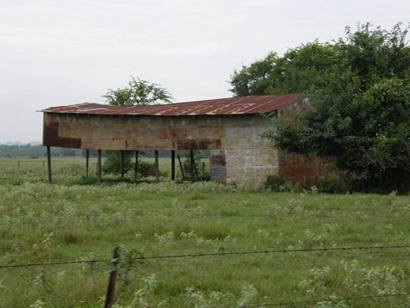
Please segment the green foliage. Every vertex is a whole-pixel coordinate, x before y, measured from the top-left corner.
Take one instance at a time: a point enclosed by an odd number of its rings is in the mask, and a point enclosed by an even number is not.
[[[322,193],[345,193],[349,192],[350,189],[351,191],[350,183],[344,179],[342,178],[338,178],[336,179],[325,179],[320,181],[317,185],[317,190]]]
[[[265,188],[266,188],[272,191],[281,191],[281,189],[285,183],[285,180],[278,176],[270,175],[266,177]]]
[[[140,160],[138,162],[138,166],[137,171],[142,177],[155,176],[155,166],[153,162],[151,163],[146,161]]]
[[[167,103],[171,102],[172,98],[171,94],[168,91],[157,84],[138,78],[131,77],[131,79],[128,83],[128,87],[119,88],[115,90],[109,89],[107,93],[103,96],[106,98],[108,104],[113,105],[128,106],[143,105],[147,105],[159,103]]]
[[[269,135],[279,147],[289,152],[314,155],[331,160],[364,190],[373,190],[386,191],[393,190],[406,191],[410,190],[410,47],[406,41],[407,29],[398,24],[390,31],[374,28],[368,23],[353,30],[346,28],[346,37],[335,42],[321,45],[316,42],[287,52],[282,58],[274,57],[274,65],[263,64],[269,73],[260,74],[253,72],[253,65],[234,75],[232,82],[235,94],[264,94],[278,91],[289,92],[305,92],[310,103],[289,114],[276,120],[273,131]],[[264,61],[253,64],[258,66],[272,58],[271,54]],[[236,82],[238,78],[245,81],[243,87]],[[282,62],[287,63],[278,72],[277,68]],[[300,79],[304,81],[297,81],[298,87],[294,86],[291,81]],[[293,75],[287,72],[292,71]]]
[[[102,168],[104,173],[119,174],[121,173],[121,152],[117,151],[106,151],[106,158],[104,161]],[[132,152],[124,151],[124,161],[123,163],[124,173],[126,173],[132,168],[131,159]]]
[[[251,95],[278,94],[304,92],[315,86],[319,87],[322,82],[324,74],[331,71],[332,67],[337,64],[336,52],[331,44],[322,44],[316,41],[288,51],[281,57],[274,53],[269,54],[266,58],[255,62],[249,66],[243,66],[240,71],[235,71],[231,78],[232,92],[236,95],[240,96]]]
[[[104,173],[119,174],[121,173],[120,167],[121,153],[117,151],[107,151],[106,155],[106,159],[104,160],[103,169]],[[137,174],[143,177],[154,176],[155,174],[155,167],[153,162],[149,162],[139,159],[138,162]],[[135,169],[135,163],[130,161],[133,153],[134,152],[124,151],[124,174]]]
[[[277,192],[298,192],[302,191],[302,187],[296,183],[286,180],[278,176],[274,175],[268,175],[266,179],[265,184],[265,188],[270,191]]]

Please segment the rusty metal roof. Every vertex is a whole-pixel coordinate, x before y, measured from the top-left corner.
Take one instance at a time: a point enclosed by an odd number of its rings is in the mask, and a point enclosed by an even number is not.
[[[158,116],[190,116],[205,115],[209,116],[216,115],[240,115],[266,113],[270,113],[297,102],[302,97],[299,95],[264,95],[260,96],[252,96],[225,98],[197,101],[169,104],[165,104],[142,106],[114,106],[105,104],[87,103],[65,106],[51,107],[41,111],[47,113],[78,114],[97,115],[135,115]]]

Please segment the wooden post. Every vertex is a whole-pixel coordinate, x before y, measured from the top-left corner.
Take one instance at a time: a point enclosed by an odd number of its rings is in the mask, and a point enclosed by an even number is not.
[[[117,271],[117,264],[118,266],[120,256],[119,251],[119,247],[115,247],[113,251],[112,266],[112,268],[110,272],[108,284],[107,289],[105,302],[104,306],[105,308],[109,308],[113,307],[114,302],[115,290]]]
[[[171,180],[174,181],[175,181],[175,150],[172,150],[171,153]]]
[[[47,157],[48,173],[48,182],[51,183],[52,183],[52,178],[51,161],[51,150],[50,146],[47,146]]]
[[[198,169],[197,167],[194,155],[194,154],[193,150],[192,153],[193,165],[196,178],[197,180],[199,177]]]
[[[177,157],[179,164],[182,176],[182,179],[185,180],[185,176],[184,172],[183,167],[180,156],[181,155],[177,154]]]
[[[122,149],[120,152],[120,170],[121,178],[124,178],[124,152]]]
[[[156,181],[159,182],[159,155],[158,150],[155,150],[154,155],[155,153],[155,171]]]
[[[138,165],[139,151],[136,151],[135,154],[135,159],[134,174],[134,179],[135,183],[137,181]]]
[[[86,152],[86,176],[88,179],[89,173],[89,149],[87,149]]]
[[[101,183],[101,150],[98,150],[97,153],[97,183]]]
[[[190,161],[189,166],[190,166],[189,170],[191,178],[192,181],[194,179],[194,175],[193,160],[193,150],[191,149],[189,153],[190,153],[189,156],[189,163]]]
[[[190,152],[190,158],[191,172],[191,176],[192,180],[198,178],[198,171],[196,167],[196,163],[195,162],[193,149],[191,149]]]

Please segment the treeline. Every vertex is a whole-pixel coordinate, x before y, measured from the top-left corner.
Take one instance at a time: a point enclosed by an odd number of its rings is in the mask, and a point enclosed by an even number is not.
[[[0,145],[0,157],[10,157],[8,158],[17,157],[29,157],[34,158],[41,157],[46,155],[46,149],[44,146],[40,145],[22,144],[17,145]],[[52,148],[51,151],[52,156],[82,156],[84,151],[79,149],[59,148]]]
[[[28,157],[33,158],[42,157],[46,156],[46,147],[41,145],[22,144],[14,145],[10,145],[0,144],[0,157],[6,157],[10,158],[17,157]],[[51,155],[54,156],[64,157],[83,156],[85,157],[85,150],[79,149],[61,148],[55,147],[51,147]],[[204,158],[209,156],[208,151],[206,150],[195,150],[195,157]],[[154,151],[140,151],[139,154],[142,157],[147,157],[154,158]],[[159,157],[171,157],[170,151],[159,151]],[[90,157],[97,157],[97,150],[90,150]],[[103,151],[101,156],[106,157],[110,151]],[[133,156],[134,151],[128,152],[128,156]],[[185,151],[180,151],[181,155],[186,155]]]

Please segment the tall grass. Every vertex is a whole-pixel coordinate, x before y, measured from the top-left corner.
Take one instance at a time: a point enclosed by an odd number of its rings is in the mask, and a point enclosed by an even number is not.
[[[110,266],[109,261],[113,247],[120,244],[124,261],[121,265],[116,298],[118,307],[241,307],[268,302],[278,303],[316,298],[333,298],[332,302],[308,305],[322,307],[390,307],[405,306],[408,301],[406,297],[367,299],[347,301],[342,298],[371,294],[386,294],[410,291],[408,249],[369,251],[328,252],[174,259],[133,262],[127,256],[143,256],[182,253],[215,252],[275,248],[296,248],[373,245],[410,244],[410,197],[392,194],[383,196],[359,194],[345,195],[329,195],[314,193],[287,193],[247,192],[234,187],[211,183],[127,183],[108,183],[101,185],[81,185],[82,160],[61,160],[55,163],[56,184],[47,185],[41,168],[34,162],[26,169],[16,170],[13,164],[2,167],[0,186],[0,264],[7,264],[100,258],[107,259],[107,263],[25,268],[1,270],[0,283],[0,307],[100,307],[103,302]]]

